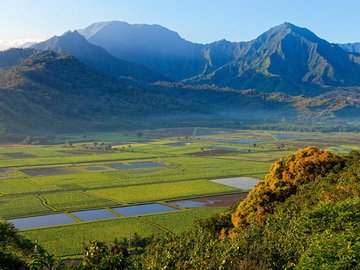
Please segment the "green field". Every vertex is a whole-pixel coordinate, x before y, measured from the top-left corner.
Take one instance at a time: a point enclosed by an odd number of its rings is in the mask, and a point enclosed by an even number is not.
[[[352,149],[360,150],[360,135],[348,133],[305,133],[269,131],[223,130],[216,129],[164,129],[152,131],[143,131],[143,137],[137,137],[136,132],[120,133],[101,133],[87,134],[86,142],[81,142],[83,135],[65,135],[57,138],[59,144],[46,146],[0,145],[0,218],[7,220],[15,218],[92,209],[99,209],[117,206],[156,202],[166,204],[168,200],[238,192],[243,190],[208,181],[212,179],[245,176],[263,179],[274,161],[290,154],[297,149],[312,145],[335,152],[345,153]],[[26,230],[23,233],[32,239],[36,240],[58,256],[69,256],[81,254],[82,240],[97,239],[107,241],[127,236],[135,232],[145,235],[169,232],[178,233],[189,227],[193,221],[219,211],[215,206],[196,209],[181,209],[177,212],[88,222],[77,220],[75,224]],[[161,163],[165,167],[123,169],[115,168],[114,164],[132,165],[139,162],[152,162]],[[112,143],[112,150],[95,149],[96,144],[90,141]],[[65,147],[60,142],[71,139],[74,143],[73,147]]]
[[[71,256],[78,255],[82,249],[83,243],[91,240],[112,241],[116,238],[120,239],[125,237],[129,238],[132,234],[137,233],[144,236],[149,236],[153,234],[163,234],[171,232],[176,233],[184,231],[191,226],[192,222],[200,218],[205,218],[223,210],[223,208],[213,208],[211,209],[198,209],[184,210],[178,213],[173,213],[161,214],[138,217],[114,219],[80,224],[24,231],[24,235],[39,242],[49,251],[60,256]]]

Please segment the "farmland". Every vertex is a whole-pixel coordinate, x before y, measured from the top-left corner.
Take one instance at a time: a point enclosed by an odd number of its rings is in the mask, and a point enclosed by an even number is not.
[[[22,233],[31,239],[36,240],[51,252],[60,257],[78,256],[82,250],[82,241],[96,240],[109,241],[136,233],[146,236],[153,234],[178,233],[185,230],[197,219],[207,217],[224,209],[220,207],[188,208],[171,206],[171,200],[177,200],[224,194],[238,194],[240,198],[245,189],[209,180],[242,177],[250,177],[262,180],[274,161],[300,148],[312,145],[339,153],[346,153],[351,149],[360,150],[360,135],[348,133],[304,133],[269,131],[226,130],[194,128],[184,129],[165,129],[141,132],[141,136],[137,136],[136,132],[118,133],[102,133],[86,134],[86,139],[79,135],[65,135],[58,137],[54,145],[0,145],[0,219],[11,220],[56,214],[66,214],[74,223],[64,225],[23,229]],[[172,212],[144,214],[126,217],[114,210],[120,207],[153,203],[172,208]],[[102,220],[85,221],[71,213],[91,209],[106,210],[113,218]],[[103,145],[112,144],[110,149],[104,150]],[[65,147],[64,141],[72,141]]]

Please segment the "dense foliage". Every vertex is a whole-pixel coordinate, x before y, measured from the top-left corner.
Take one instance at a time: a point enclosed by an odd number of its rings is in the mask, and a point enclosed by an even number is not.
[[[299,191],[304,183],[314,181],[319,175],[323,176],[331,171],[337,171],[343,167],[343,158],[329,152],[323,151],[315,147],[310,147],[297,151],[294,155],[281,159],[275,163],[273,165],[265,180],[256,185],[250,192],[245,200],[240,203],[236,211],[232,216],[232,221],[236,229],[255,220],[263,224],[266,222],[266,214],[271,213],[276,202],[282,202],[292,195]]]
[[[18,234],[18,231],[11,225],[7,223],[0,223],[0,269],[21,269],[26,267],[28,261],[33,254],[33,250],[35,246],[34,243]]]

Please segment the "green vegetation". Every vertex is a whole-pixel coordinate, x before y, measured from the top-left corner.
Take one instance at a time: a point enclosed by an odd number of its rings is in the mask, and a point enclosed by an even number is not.
[[[56,209],[67,210],[81,209],[84,208],[86,209],[99,207],[114,204],[113,202],[108,200],[91,196],[83,192],[73,191],[63,192],[51,193],[45,194],[41,196],[45,200],[48,205],[50,205]]]
[[[144,185],[139,186],[118,188],[100,189],[88,192],[100,197],[112,199],[121,203],[147,202],[148,201],[163,200],[177,198],[181,198],[199,195],[205,195],[237,191],[238,189],[225,186],[204,180],[199,180],[195,181],[191,181],[171,183],[167,183]]]
[[[31,241],[24,237],[20,235],[14,227],[7,223],[0,223],[0,269],[26,269],[27,265],[31,258],[34,253],[33,251],[35,246]]]
[[[256,207],[249,207],[245,201],[240,203],[235,213],[239,220],[245,219],[241,226],[236,227],[239,223],[237,218],[233,225],[230,218],[232,211],[217,216],[200,223],[189,231],[179,236],[164,238],[154,242],[147,247],[141,261],[143,269],[185,269],[189,267],[193,269],[218,269],[219,265],[224,269],[358,269],[360,260],[360,244],[359,240],[360,230],[359,222],[360,202],[360,154],[352,151],[348,157],[333,157],[316,149],[315,154],[308,155],[315,162],[325,162],[326,159],[316,159],[317,153],[321,156],[328,155],[330,165],[338,159],[337,169],[333,170],[333,166],[326,168],[327,172],[322,170],[322,165],[313,167],[312,163],[307,161],[307,156],[298,155],[295,159],[296,166],[292,167],[291,163],[284,163],[284,170],[308,170],[315,167],[313,173],[320,175],[315,178],[302,173],[297,180],[300,188],[290,197],[285,188],[284,199],[273,205],[273,209],[267,213]],[[248,219],[237,214],[242,210],[252,211],[256,214],[266,215],[266,219]],[[284,185],[278,184],[273,187],[282,195]],[[286,184],[288,180],[285,173],[285,179],[279,178],[280,183]],[[263,185],[258,185],[256,194],[262,190]],[[276,164],[270,175],[277,171]],[[231,229],[230,234],[226,234],[227,229]],[[265,206],[260,201],[258,206]],[[303,153],[311,152],[304,149]],[[287,160],[292,160],[291,155]],[[299,164],[306,165],[302,168]]]
[[[91,241],[99,241],[110,242],[116,238],[118,239],[127,238],[135,233],[145,236],[149,236],[154,234],[180,233],[187,230],[195,220],[202,218],[206,218],[222,210],[221,208],[215,208],[213,209],[192,209],[180,211],[179,213],[170,213],[127,218],[116,219],[70,225],[58,227],[29,230],[24,231],[22,234],[30,239],[35,240],[52,253],[58,256],[68,256],[81,254],[83,247],[83,243]]]
[[[141,221],[137,218],[128,218],[126,219],[116,219],[72,225],[42,229],[30,230],[24,231],[24,235],[30,239],[35,240],[42,245],[48,250],[58,256],[71,255],[79,255],[83,248],[83,242],[97,240],[110,242],[116,238],[120,239],[126,237],[136,232],[144,236],[149,236],[154,233],[158,234],[163,232],[161,230],[155,227]]]
[[[36,196],[32,195],[26,195],[19,197],[0,197],[0,216],[7,217],[18,216],[29,215],[39,213],[49,212],[50,209],[43,205],[40,200]]]
[[[150,222],[150,224],[154,224],[156,226],[160,226],[160,228],[165,228],[165,230],[176,234],[185,232],[194,222],[200,219],[204,219],[214,215],[223,211],[224,211],[224,208],[216,207],[211,208],[201,208],[189,209],[183,210],[179,212],[154,215],[149,215],[138,218],[145,222]]]
[[[97,256],[105,265],[113,256],[135,268],[187,268],[212,269],[224,264],[224,269],[250,268],[257,269],[278,269],[299,267],[308,268],[315,264],[336,264],[340,260],[339,268],[357,260],[357,240],[351,237],[359,234],[351,215],[357,211],[358,197],[358,155],[353,151],[349,157],[335,154],[340,149],[357,148],[360,140],[359,134],[341,133],[295,133],[259,131],[227,131],[217,134],[218,130],[199,129],[185,130],[194,135],[178,136],[145,142],[114,145],[112,150],[83,149],[82,143],[74,143],[71,148],[62,145],[45,146],[0,146],[0,160],[19,166],[0,168],[0,216],[4,219],[95,209],[108,209],[112,207],[146,202],[168,204],[167,200],[238,192],[242,190],[207,181],[212,179],[242,176],[265,177],[274,159],[290,156],[275,163],[263,184],[258,185],[236,209],[228,210],[216,207],[181,209],[170,213],[148,214],[135,217],[118,217],[106,220],[85,222],[78,219],[73,224],[22,230],[20,233],[39,244],[47,250],[31,251],[31,257],[19,254],[21,260],[45,261],[50,258],[56,263],[56,258],[80,258],[84,242],[88,243],[87,249],[97,245],[104,251]],[[158,168],[116,169],[113,164],[132,164],[150,161],[165,164]],[[315,144],[333,151],[333,153],[321,151],[313,147],[291,154],[294,150],[310,144]],[[155,133],[160,137],[167,135],[167,130],[143,131],[143,138]],[[96,134],[100,140],[110,144],[115,135]],[[111,253],[112,248],[124,249],[130,253],[124,257]],[[129,250],[124,237],[137,239],[134,247]],[[197,133],[207,133],[211,135],[196,137]],[[90,170],[91,166],[106,170]],[[193,222],[197,223],[191,230],[187,231]],[[164,247],[171,252],[164,256]],[[329,258],[324,261],[325,248]],[[214,216],[201,222],[197,220]],[[341,217],[351,222],[345,224]],[[92,262],[98,261],[94,258],[88,258]],[[238,144],[244,140],[248,144]],[[74,164],[73,160],[83,160]],[[112,242],[117,237],[120,242]],[[331,243],[336,243],[337,250]],[[44,175],[36,176],[40,172]]]

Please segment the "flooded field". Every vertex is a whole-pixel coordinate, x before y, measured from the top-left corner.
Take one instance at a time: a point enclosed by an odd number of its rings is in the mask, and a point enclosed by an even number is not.
[[[137,162],[126,164],[121,163],[108,165],[111,167],[117,169],[125,170],[132,169],[143,169],[154,168],[158,168],[165,167],[165,164],[156,162],[149,161],[151,162]]]
[[[283,140],[296,139],[301,137],[299,135],[291,134],[273,134],[273,137],[277,139],[278,140]]]
[[[265,142],[263,140],[247,139],[222,139],[217,141],[219,142],[233,144],[256,144]]]
[[[164,145],[171,146],[184,146],[188,143],[182,142],[174,142],[172,143],[168,143]]]
[[[237,177],[235,178],[231,178],[221,179],[211,180],[211,181],[216,183],[241,189],[245,190],[249,190],[253,188],[260,180],[255,178],[249,177]]]
[[[234,150],[217,150],[213,149],[215,150],[207,150],[199,152],[189,154],[189,155],[194,156],[213,156],[220,155],[235,154],[240,153],[240,151]]]
[[[15,153],[5,153],[1,155],[11,158],[17,159],[32,158],[36,157],[36,156],[31,154],[19,152]]]
[[[105,209],[99,209],[95,210],[88,210],[84,211],[72,212],[70,213],[79,219],[83,221],[87,221],[102,220],[112,218],[116,218],[117,216],[109,211]]]
[[[45,176],[58,175],[71,174],[72,172],[72,171],[66,168],[62,167],[56,167],[52,168],[43,168],[29,169],[25,169],[19,170],[23,173],[29,176]]]
[[[8,222],[13,223],[16,228],[21,229],[29,229],[41,227],[52,226],[68,224],[75,223],[76,221],[70,217],[65,214],[53,214],[51,215],[47,215],[31,217],[22,218],[7,220]]]
[[[85,168],[90,171],[106,171],[111,170],[110,168],[102,166],[93,166]]]
[[[113,210],[121,215],[126,217],[142,215],[149,214],[160,213],[173,212],[178,210],[161,204],[153,203],[154,204],[149,204],[130,206],[114,208],[113,209]]]
[[[185,200],[173,201],[172,201],[168,203],[177,207],[186,208],[210,207],[227,207],[235,205],[240,199],[244,199],[247,195],[247,193],[237,193],[239,194],[220,195],[204,197]]]

